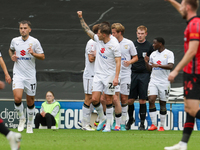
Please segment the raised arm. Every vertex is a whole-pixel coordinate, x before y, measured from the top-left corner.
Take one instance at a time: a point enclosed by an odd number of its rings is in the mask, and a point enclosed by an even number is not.
[[[78,16],[80,20],[81,25],[84,30],[90,38],[94,40],[94,35],[96,34],[93,33],[85,22],[82,16],[82,11],[77,11]]]
[[[179,4],[176,0],[164,0],[167,1],[173,5],[171,6],[174,6],[177,11],[182,15],[183,15],[183,12],[180,11],[181,6],[180,2]]]

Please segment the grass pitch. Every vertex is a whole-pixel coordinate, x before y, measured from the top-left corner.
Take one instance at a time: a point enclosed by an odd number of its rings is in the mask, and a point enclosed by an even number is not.
[[[38,129],[34,129],[34,134],[27,134],[25,129],[22,133],[21,150],[104,150],[102,149],[109,150],[163,150],[165,146],[171,146],[179,142],[182,136],[182,131],[166,131],[162,132],[154,131],[144,131],[130,130],[125,132],[119,131],[112,131],[108,133],[104,133],[100,131],[94,131],[92,132],[75,129],[62,129],[56,130]],[[193,131],[193,132],[188,145],[188,150],[195,150],[199,149],[200,145],[199,141],[200,137],[200,131]],[[9,144],[6,138],[2,135],[0,135],[0,150],[10,150]],[[17,132],[16,128],[11,130]]]

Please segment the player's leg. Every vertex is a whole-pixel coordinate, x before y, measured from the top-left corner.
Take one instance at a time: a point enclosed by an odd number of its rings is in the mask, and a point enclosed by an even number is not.
[[[0,117],[0,133],[1,133],[6,136],[6,137],[9,141],[11,148],[11,150],[18,150],[20,149],[20,145],[21,135],[20,133],[16,133],[9,130],[4,124],[2,119]]]
[[[102,104],[101,105],[100,100],[101,92],[95,91],[93,91],[92,94],[92,103],[96,110],[98,114],[99,118],[99,123],[97,127],[97,129],[98,131],[102,129],[105,122],[106,122],[106,118],[104,114]]]
[[[14,99],[15,103],[14,101],[14,106],[17,111],[19,117],[19,121],[18,130],[20,132],[24,130],[24,128],[26,120],[24,113],[24,106],[22,101],[23,89],[14,89],[13,91]]]
[[[158,131],[164,131],[164,128],[167,111],[166,106],[166,101],[160,101],[162,100],[159,101],[160,105],[160,127]]]
[[[34,102],[35,96],[32,96],[26,95],[27,103],[27,129],[26,133],[33,133],[33,126],[32,128],[34,116],[35,111],[35,107]]]
[[[36,84],[36,79],[26,79],[28,80],[24,80],[24,90],[26,93],[27,110],[27,129],[26,133],[33,133],[33,131],[32,127],[34,122],[33,121],[35,113],[35,107],[34,103],[36,91],[37,83]]]
[[[127,118],[128,104],[128,95],[121,94],[121,102],[122,112],[121,123],[120,127],[121,125],[121,131],[126,131],[125,124]]]
[[[119,131],[120,129],[121,117],[122,113],[120,101],[119,94],[120,96],[119,92],[115,92],[115,95],[113,95],[113,103],[114,105],[113,110],[114,108],[114,113],[115,115],[113,124],[111,128],[112,130]]]
[[[167,112],[166,103],[168,100],[170,89],[170,84],[159,84],[157,85],[159,92],[158,91],[159,95],[158,97],[160,98],[159,104],[160,102],[160,123],[161,121],[160,127],[158,131],[164,131],[164,128],[166,117]]]
[[[149,113],[152,123],[151,127],[148,129],[150,131],[157,130],[157,126],[156,119],[157,116],[155,102],[158,94],[158,90],[155,84],[151,82],[150,81],[148,88],[148,92],[149,108]]]
[[[104,130],[102,131],[105,132],[110,132],[111,130],[112,121],[113,113],[113,104],[112,103],[113,99],[113,95],[109,95],[105,94],[106,98],[106,126]]]

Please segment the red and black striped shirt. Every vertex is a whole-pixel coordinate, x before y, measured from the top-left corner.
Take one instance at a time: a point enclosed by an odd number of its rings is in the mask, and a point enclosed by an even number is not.
[[[200,17],[195,16],[195,17],[192,18],[187,22],[188,24],[184,32],[184,52],[186,53],[189,47],[189,42],[193,40],[195,40],[200,41]],[[183,69],[183,71],[189,74],[200,74],[200,45],[199,43],[198,50],[195,56]]]

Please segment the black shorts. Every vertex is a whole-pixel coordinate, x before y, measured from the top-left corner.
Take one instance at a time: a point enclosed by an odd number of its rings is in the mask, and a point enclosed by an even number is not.
[[[184,72],[183,76],[184,84],[184,97],[187,99],[195,99],[200,100],[200,74],[188,74]]]
[[[148,73],[132,73],[131,76],[131,86],[130,90],[129,99],[138,99],[136,98],[142,99],[146,99],[146,101],[148,97],[147,93],[149,80],[150,80],[150,74]]]

